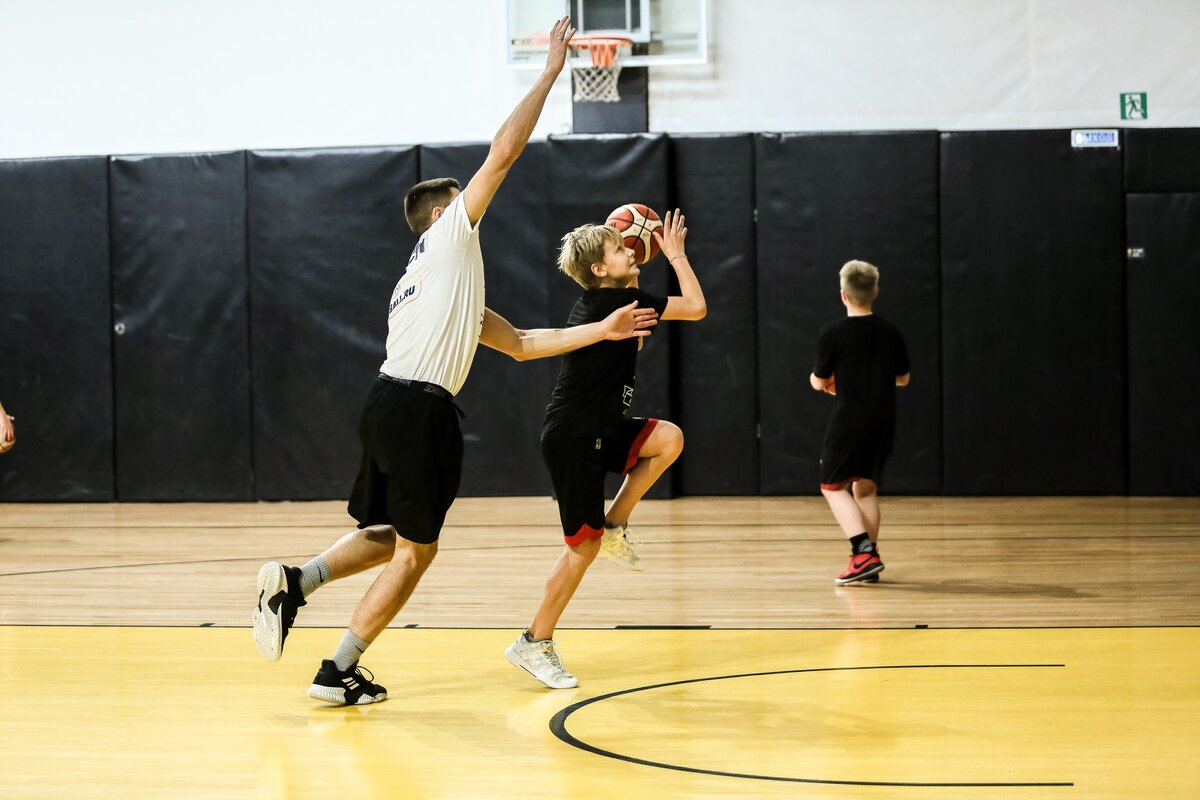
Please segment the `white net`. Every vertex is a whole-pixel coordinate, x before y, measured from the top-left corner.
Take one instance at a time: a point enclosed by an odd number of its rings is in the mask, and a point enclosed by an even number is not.
[[[632,42],[620,39],[598,39],[590,41],[581,41],[577,38],[571,44],[579,49],[589,49],[592,63],[588,65],[572,65],[572,72],[574,88],[573,101],[578,102],[617,102],[621,99],[616,87],[624,58],[630,51]]]

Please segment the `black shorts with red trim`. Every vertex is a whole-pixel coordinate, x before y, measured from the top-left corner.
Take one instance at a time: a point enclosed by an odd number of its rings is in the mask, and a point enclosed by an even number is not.
[[[822,489],[835,490],[843,489],[847,484],[860,480],[868,480],[880,485],[889,454],[879,447],[861,446],[851,450],[839,450],[827,447],[822,452],[820,464],[820,484]]]
[[[564,536],[568,545],[575,546],[586,540],[599,539],[604,530],[605,480],[606,473],[627,473],[636,465],[641,448],[659,420],[634,417],[622,420],[616,436],[599,438],[551,437],[542,439],[543,458],[550,473],[559,509]]]
[[[464,446],[459,421],[459,412],[448,391],[439,386],[418,381],[402,382],[381,375],[371,385],[360,417],[359,434],[363,451],[360,467],[349,501],[348,510],[362,528],[374,525],[392,525],[404,539],[428,545],[438,539],[448,510],[455,499],[459,487]]]

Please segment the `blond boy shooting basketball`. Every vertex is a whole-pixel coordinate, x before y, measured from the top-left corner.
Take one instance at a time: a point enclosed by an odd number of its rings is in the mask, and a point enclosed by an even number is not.
[[[566,355],[546,412],[542,438],[542,451],[557,497],[565,545],[547,580],[543,598],[529,626],[505,652],[508,660],[550,688],[572,688],[579,682],[563,665],[552,638],[556,625],[591,563],[599,553],[632,570],[645,569],[627,538],[627,523],[637,502],[681,453],[684,437],[679,427],[667,421],[626,416],[633,398],[638,342],[601,342]],[[678,211],[665,215],[662,236],[655,232],[667,261],[674,267],[681,294],[662,298],[638,289],[639,267],[619,232],[608,226],[585,225],[567,234],[560,254],[559,268],[586,290],[571,312],[568,326],[588,323],[631,301],[659,310],[662,319],[700,320],[708,311],[701,287],[684,250],[686,230],[684,217]],[[626,476],[612,504],[605,510],[604,482],[606,471]]]

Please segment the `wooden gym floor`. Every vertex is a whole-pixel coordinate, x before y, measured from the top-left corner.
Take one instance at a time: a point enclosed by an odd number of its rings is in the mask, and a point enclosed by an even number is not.
[[[319,660],[329,655],[372,572],[324,588],[309,599],[277,665],[259,661],[248,633],[257,569],[268,558],[301,563],[351,527],[341,503],[0,505],[0,798],[610,798],[1194,798],[1200,781],[1200,552],[1200,498],[1048,498],[962,499],[886,497],[881,551],[888,566],[878,585],[833,586],[849,552],[821,498],[697,498],[644,502],[633,519],[651,569],[638,575],[599,560],[587,576],[556,637],[566,665],[582,680],[578,689],[550,691],[507,663],[502,651],[528,621],[560,543],[555,506],[546,498],[465,498],[452,509],[437,560],[407,607],[363,659],[391,695],[377,706],[332,709],[304,695]]]

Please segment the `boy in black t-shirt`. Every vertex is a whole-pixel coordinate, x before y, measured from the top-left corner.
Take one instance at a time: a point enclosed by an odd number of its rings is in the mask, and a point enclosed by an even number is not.
[[[877,548],[880,520],[877,491],[887,459],[892,452],[896,412],[895,387],[909,384],[910,365],[903,336],[895,326],[871,312],[873,302],[878,294],[878,269],[864,261],[849,261],[840,270],[841,297],[848,315],[823,327],[819,335],[816,360],[810,381],[814,389],[834,395],[836,399],[826,432],[820,467],[820,485],[835,517],[849,539],[852,552],[849,567],[834,580],[840,585],[858,581],[875,582],[884,567]]]
[[[645,568],[627,540],[627,521],[635,505],[680,453],[684,444],[681,429],[668,421],[627,417],[633,397],[638,344],[631,342],[602,342],[566,354],[545,415],[541,446],[558,501],[566,545],[548,579],[543,599],[532,623],[505,652],[508,660],[551,688],[572,688],[579,681],[563,667],[552,638],[557,622],[597,553],[636,571]],[[620,233],[608,226],[585,225],[564,236],[558,267],[586,290],[569,315],[568,328],[603,318],[613,310],[636,300],[640,308],[654,308],[663,320],[701,320],[707,312],[702,290],[683,249],[687,231],[682,213],[666,213],[661,234],[654,233],[677,276],[681,295],[664,298],[638,289],[639,268]],[[605,510],[605,473],[623,473],[626,478],[606,514]]]

